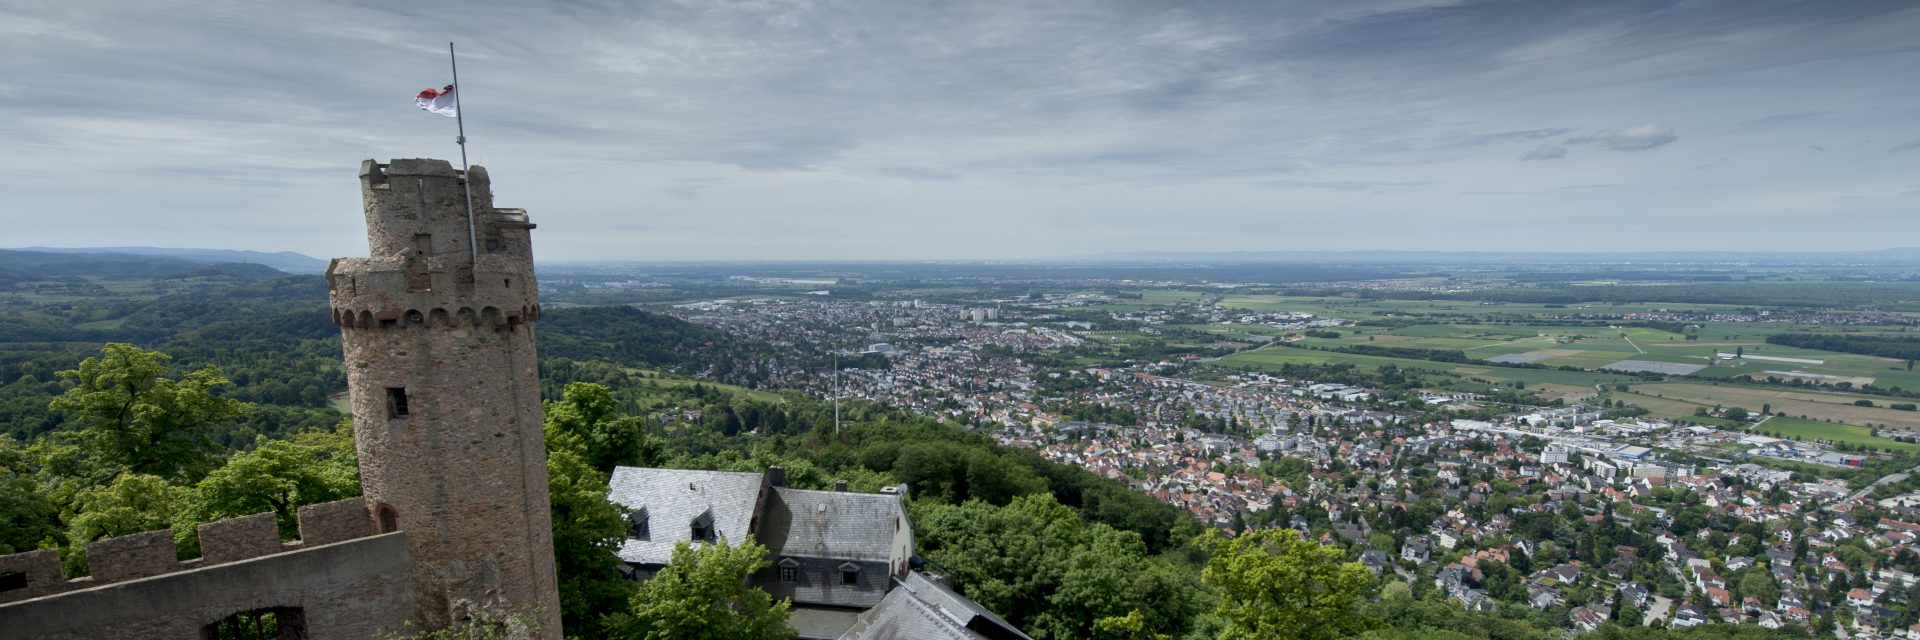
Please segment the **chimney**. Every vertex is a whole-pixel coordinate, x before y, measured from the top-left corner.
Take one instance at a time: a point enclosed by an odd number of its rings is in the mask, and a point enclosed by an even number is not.
[[[785,471],[783,466],[774,465],[767,468],[766,475],[768,485],[774,487],[785,487]]]
[[[835,492],[848,492],[848,482],[843,479],[837,479],[835,482]]]

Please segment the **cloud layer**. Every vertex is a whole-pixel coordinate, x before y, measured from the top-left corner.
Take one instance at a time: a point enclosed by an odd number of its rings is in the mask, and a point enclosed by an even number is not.
[[[1590,144],[1607,150],[1631,152],[1648,151],[1679,140],[1671,126],[1652,123],[1647,123],[1570,139],[1566,141],[1566,145],[1579,145]]]
[[[151,244],[297,250],[324,257],[362,252],[354,171],[361,157],[457,156],[450,122],[412,109],[413,93],[446,82],[446,39],[458,39],[474,159],[492,168],[501,203],[528,207],[539,222],[542,259],[1012,258],[1140,250],[1413,248],[1656,249],[1696,246],[1691,229],[1754,249],[1858,249],[1911,230],[1920,117],[1920,5],[1902,1],[1537,3],[1520,0],[1389,0],[1173,4],[1133,1],[911,3],[815,1],[568,3],[354,1],[294,4],[32,0],[0,5],[0,148],[0,190],[8,194],[11,245]]]

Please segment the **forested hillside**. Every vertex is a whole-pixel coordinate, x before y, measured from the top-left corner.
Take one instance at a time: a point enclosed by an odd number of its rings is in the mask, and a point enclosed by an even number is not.
[[[738,587],[758,560],[753,546],[688,551],[684,571],[727,596],[655,580],[642,588],[620,576],[612,551],[627,531],[623,513],[605,500],[607,475],[616,464],[758,471],[780,464],[791,486],[823,489],[844,478],[859,492],[905,483],[924,566],[950,576],[966,593],[1039,639],[1119,639],[1321,637],[1546,639],[1559,637],[1561,621],[1523,607],[1476,615],[1442,600],[1440,590],[1365,571],[1346,549],[1300,538],[1291,528],[1246,532],[1236,539],[1209,532],[1179,509],[1079,467],[1059,464],[953,425],[870,402],[846,402],[837,429],[832,405],[796,392],[746,388],[675,372],[752,371],[745,363],[774,351],[665,316],[619,307],[550,310],[539,323],[555,541],[568,633],[581,637],[624,637],[636,630],[675,624],[670,613],[726,600],[744,628],[764,628],[785,611]],[[318,278],[292,277],[253,282],[234,279],[203,283],[207,291],[172,291],[152,280],[144,291],[115,281],[113,295],[49,297],[19,293],[3,299],[10,328],[0,336],[0,549],[60,548],[70,576],[86,574],[86,542],[172,526],[183,558],[197,556],[196,524],[249,513],[272,511],[290,536],[297,507],[359,493],[351,425],[331,406],[344,386],[337,330],[326,321]],[[1605,638],[1733,638],[1713,628],[1676,631],[1607,628]],[[1738,637],[1792,636],[1744,627]],[[1293,597],[1304,590],[1319,594],[1312,603]]]

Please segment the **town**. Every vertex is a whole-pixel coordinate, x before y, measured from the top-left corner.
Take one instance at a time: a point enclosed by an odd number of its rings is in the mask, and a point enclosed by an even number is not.
[[[1280,526],[1346,549],[1373,572],[1396,574],[1420,592],[1436,589],[1463,608],[1491,611],[1509,602],[1556,613],[1569,629],[1592,630],[1611,620],[1684,627],[1714,622],[1754,623],[1766,628],[1834,626],[1858,637],[1907,637],[1920,631],[1909,605],[1920,595],[1920,484],[1901,469],[1849,486],[1879,455],[1858,448],[1649,416],[1579,402],[1557,406],[1502,405],[1470,392],[1408,394],[1365,385],[1231,370],[1197,354],[1120,363],[1088,363],[1060,357],[1098,339],[1098,323],[1056,313],[1089,300],[1087,296],[1000,307],[906,301],[842,301],[802,297],[689,302],[672,310],[686,320],[794,348],[826,344],[839,369],[779,372],[778,378],[823,399],[864,399],[954,421],[999,440],[1122,482],[1226,531]],[[1115,311],[1110,321],[1151,328],[1172,321],[1264,326],[1284,335],[1348,327],[1352,321],[1292,312],[1243,313],[1192,306]],[[1764,313],[1731,321],[1766,321]]]

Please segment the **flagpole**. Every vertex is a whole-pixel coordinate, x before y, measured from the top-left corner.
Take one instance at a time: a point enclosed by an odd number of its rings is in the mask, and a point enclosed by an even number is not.
[[[464,112],[461,106],[460,92],[457,71],[457,60],[454,54],[454,43],[449,41],[449,55],[454,85],[456,119],[458,131],[456,141],[461,149],[463,185],[465,192],[467,218],[469,233],[470,256],[473,266],[477,268],[478,255],[476,230],[474,218],[466,143],[464,132]]]

